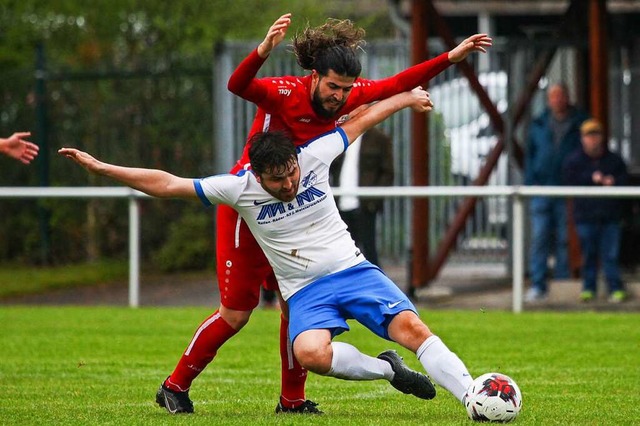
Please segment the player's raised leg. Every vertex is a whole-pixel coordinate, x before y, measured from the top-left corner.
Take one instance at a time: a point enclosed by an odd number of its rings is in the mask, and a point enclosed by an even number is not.
[[[435,395],[435,391],[429,379],[423,374],[414,371],[407,367],[399,356],[393,351],[385,351],[377,357],[372,357],[361,352],[355,347],[347,343],[331,341],[331,332],[326,329],[311,329],[301,333],[296,337],[294,345],[295,355],[303,366],[316,373],[341,379],[364,381],[382,379],[389,381],[394,387],[404,393],[412,394],[423,399],[432,399]]]

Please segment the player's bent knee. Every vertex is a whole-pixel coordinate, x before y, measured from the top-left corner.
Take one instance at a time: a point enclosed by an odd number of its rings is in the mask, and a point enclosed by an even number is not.
[[[222,317],[234,330],[238,331],[245,326],[248,322],[251,316],[252,310],[246,311],[242,311],[230,309],[222,306],[220,308],[220,313]]]
[[[302,367],[317,374],[325,375],[330,370],[331,366],[331,353],[324,351],[315,351],[310,348],[301,348],[294,352],[296,358]]]
[[[304,336],[304,332],[295,340],[293,348],[295,357],[304,368],[318,374],[325,374],[330,370],[331,366],[332,350],[331,352],[330,342],[319,342],[311,338],[305,338],[310,336]]]

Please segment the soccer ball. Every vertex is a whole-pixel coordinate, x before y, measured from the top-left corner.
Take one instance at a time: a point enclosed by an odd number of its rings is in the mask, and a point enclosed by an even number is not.
[[[505,375],[496,372],[484,374],[475,379],[468,389],[465,395],[464,402],[469,418],[476,421],[484,421],[507,422],[514,420],[517,416],[522,406],[522,395],[520,390],[514,380]]]

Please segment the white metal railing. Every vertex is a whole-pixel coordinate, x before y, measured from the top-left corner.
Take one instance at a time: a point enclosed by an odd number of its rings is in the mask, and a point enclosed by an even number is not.
[[[443,197],[462,196],[466,197],[505,196],[510,198],[512,205],[512,245],[513,301],[512,308],[515,313],[521,312],[523,308],[524,278],[525,269],[524,236],[525,219],[524,214],[524,199],[535,196],[570,197],[640,198],[640,187],[603,187],[559,186],[554,187],[540,186],[454,186],[420,187],[409,186],[405,187],[363,187],[351,189],[333,188],[334,195],[355,195],[363,197]],[[150,197],[144,193],[125,187],[0,187],[0,198],[129,198],[129,307],[139,307],[139,220],[138,199]]]
[[[139,307],[139,302],[140,246],[139,213],[138,198],[149,198],[148,194],[126,187],[0,187],[0,198],[124,198],[129,198],[129,240],[128,244],[129,250],[129,307]]]

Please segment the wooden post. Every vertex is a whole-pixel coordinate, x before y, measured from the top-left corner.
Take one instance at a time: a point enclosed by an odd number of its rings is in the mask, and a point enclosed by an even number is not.
[[[427,283],[429,272],[427,267],[429,262],[429,200],[425,198],[414,198],[412,213],[412,248],[411,287],[424,287]],[[429,150],[428,127],[428,114],[418,113],[413,113],[411,123],[412,181],[415,186],[429,186]],[[418,64],[428,58],[428,21],[426,4],[428,0],[412,0],[411,64]]]
[[[608,140],[609,131],[608,118],[609,105],[608,92],[608,69],[609,59],[607,31],[607,17],[606,0],[590,0],[589,7],[589,53],[590,87],[587,89],[590,94],[590,111],[593,117],[599,120],[604,127],[605,140]]]

